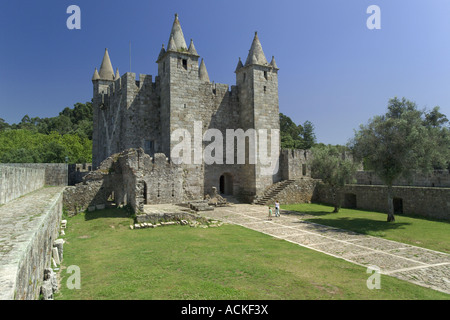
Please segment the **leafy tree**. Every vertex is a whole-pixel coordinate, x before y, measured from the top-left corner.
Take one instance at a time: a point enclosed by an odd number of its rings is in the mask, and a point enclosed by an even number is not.
[[[0,118],[0,131],[6,130],[6,129],[10,128],[10,126],[7,122],[6,123],[4,119]]]
[[[405,99],[394,98],[389,100],[387,114],[380,116],[376,116],[366,125],[361,125],[350,144],[354,154],[360,159],[364,159],[366,164],[374,171],[387,187],[388,216],[387,222],[395,221],[393,203],[393,184],[395,180],[401,177],[408,179],[414,172],[421,171],[426,174],[438,166],[446,166],[450,157],[450,139],[449,128],[444,125],[448,120],[440,113],[438,107],[429,112],[418,110],[416,104]]]
[[[425,125],[428,126],[441,128],[445,126],[448,122],[449,121],[445,115],[439,112],[440,108],[441,107],[437,106],[433,108],[433,110],[428,113],[425,114]]]
[[[23,129],[16,130],[9,130],[0,132],[0,162],[7,163],[40,163],[44,162],[53,163],[61,163],[65,162],[65,156],[69,157],[69,163],[83,163],[92,161],[92,141],[86,138],[81,137],[75,134],[67,134],[63,136],[55,131],[48,135]]]
[[[328,185],[330,188],[332,193],[334,209],[334,213],[338,213],[341,205],[340,197],[340,193],[345,184],[352,183],[357,170],[357,166],[352,158],[347,157],[342,147],[338,146],[326,145],[328,146],[316,146],[311,149],[312,157],[309,164],[311,167],[312,176],[322,180],[324,184]]]
[[[64,135],[64,134],[71,133],[72,129],[72,123],[70,117],[67,116],[63,114],[59,116],[51,119],[50,124],[48,130],[57,132]]]
[[[5,152],[0,154],[0,162],[5,163],[32,163],[41,162],[41,158],[40,155],[35,151],[37,150],[23,148],[19,148],[17,149],[11,149]]]
[[[316,143],[316,137],[314,131],[314,125],[309,120],[305,121],[302,127],[301,134],[303,140],[303,144],[302,149],[309,149],[313,147]]]
[[[281,147],[289,149],[310,149],[316,142],[314,131],[314,125],[309,121],[305,121],[304,125],[297,125],[287,116],[280,112],[280,131]]]

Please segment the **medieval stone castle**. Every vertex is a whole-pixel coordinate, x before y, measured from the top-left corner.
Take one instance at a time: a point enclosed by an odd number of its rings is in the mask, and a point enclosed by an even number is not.
[[[57,278],[50,265],[57,266],[63,258],[63,239],[56,240],[63,232],[67,221],[62,220],[63,208],[70,215],[112,206],[127,205],[135,211],[137,222],[148,217],[146,204],[181,204],[160,207],[185,207],[188,211],[206,209],[200,203],[209,205],[211,198],[206,197],[214,187],[223,194],[235,196],[239,200],[260,204],[273,203],[275,196],[282,204],[311,202],[332,203],[329,190],[320,180],[313,179],[307,164],[310,152],[302,150],[284,150],[271,143],[279,138],[270,136],[266,145],[258,145],[258,156],[262,148],[276,163],[274,170],[260,159],[252,162],[252,133],[258,133],[258,143],[262,132],[279,130],[278,69],[274,59],[268,64],[256,33],[244,65],[240,58],[236,70],[236,86],[211,83],[203,60],[199,63],[199,56],[192,41],[187,48],[179,21],[176,15],[167,48],[162,48],[157,60],[158,74],[154,79],[148,75],[122,74],[114,70],[106,50],[100,69],[95,71],[92,79],[94,91],[93,172],[87,165],[47,164],[0,164],[0,237],[2,241],[0,259],[0,299],[38,299],[40,294],[45,299],[51,299],[58,286]],[[416,175],[414,181],[397,181],[395,185],[394,209],[398,215],[404,213],[448,220],[450,215],[450,171],[442,170],[429,175]],[[356,184],[346,185],[342,192],[343,207],[379,211],[387,211],[386,189],[372,172],[359,171]],[[196,161],[199,149],[206,149],[220,140],[217,131],[226,138],[230,129],[235,133],[239,130],[245,133],[243,143],[217,145],[214,149],[215,162]],[[199,142],[194,138],[200,134],[200,148],[184,149],[178,154],[179,139],[172,137],[179,130],[183,131],[182,140],[194,145]],[[180,213],[149,209],[148,213],[157,219],[166,220],[166,213]],[[237,152],[244,145],[244,160]],[[178,162],[180,158],[189,158],[193,161]],[[240,140],[243,136],[235,135],[232,140]],[[234,161],[228,161],[230,150]]]
[[[187,46],[178,17],[176,14],[167,47],[163,46],[156,60],[159,74],[154,78],[149,75],[126,73],[121,76],[118,70],[114,72],[107,49],[99,70],[95,69],[93,83],[94,130],[93,135],[93,168],[98,170],[89,173],[77,187],[65,191],[66,206],[74,212],[103,205],[111,200],[118,205],[129,205],[137,212],[141,212],[146,204],[182,203],[203,199],[214,188],[222,194],[235,196],[239,201],[264,204],[275,196],[284,203],[314,202],[331,203],[328,192],[320,186],[320,181],[311,178],[308,161],[311,156],[310,151],[280,149],[279,145],[272,143],[280,137],[268,135],[268,142],[257,147],[269,155],[276,163],[272,170],[267,171],[267,163],[259,159],[251,161],[254,142],[259,140],[255,133],[279,131],[278,68],[274,58],[268,63],[256,32],[244,64],[240,57],[235,70],[236,85],[218,84],[210,81],[205,63],[196,50],[193,41]],[[447,212],[450,204],[442,193],[446,193],[450,184],[449,171],[435,173],[430,177],[420,177],[411,184],[397,183],[396,210],[441,217],[443,212]],[[343,207],[385,210],[384,189],[369,172],[359,171],[356,180],[356,185],[347,185],[342,195]],[[229,130],[245,132],[244,141],[238,141],[240,136],[232,136],[231,153],[234,161],[229,161],[229,139],[213,151],[216,162],[195,161],[196,157],[218,140],[217,136],[205,137],[210,129],[220,132],[223,139]],[[182,153],[174,152],[182,140],[197,148],[183,149]],[[186,157],[186,152],[193,161],[179,162],[180,157]],[[202,137],[199,149],[195,138],[198,134]],[[244,159],[240,158],[237,150],[244,148]],[[183,130],[183,136],[173,136],[178,130]],[[425,197],[423,187],[430,193]]]
[[[119,71],[114,71],[106,48],[100,69],[95,71],[92,79],[94,91],[93,99],[94,115],[93,150],[93,168],[98,167],[102,161],[114,154],[130,148],[141,148],[154,160],[155,155],[164,154],[169,163],[173,163],[174,157],[172,151],[178,142],[170,138],[176,129],[182,129],[189,133],[185,139],[193,139],[197,129],[202,134],[209,129],[219,130],[225,138],[227,129],[242,129],[245,133],[249,129],[275,132],[279,129],[278,68],[273,56],[269,64],[256,32],[245,63],[239,59],[235,72],[236,76],[236,85],[218,84],[210,81],[204,60],[199,64],[199,56],[192,40],[188,47],[178,18],[176,14],[166,50],[163,46],[156,60],[158,67],[158,75],[153,79],[151,75],[140,74],[137,81],[135,73],[126,73],[120,76]],[[192,198],[200,198],[214,186],[224,194],[239,195],[249,200],[260,194],[269,186],[281,180],[283,170],[273,170],[273,174],[261,174],[262,166],[261,162],[251,163],[248,155],[250,143],[248,139],[246,147],[247,153],[245,164],[236,164],[240,161],[224,161],[212,164],[199,163],[182,165],[184,172],[183,177],[165,177],[155,188],[150,178],[145,183],[145,198],[152,198],[151,193],[160,194],[173,194],[175,189],[184,191],[176,201]],[[267,149],[271,157],[279,161],[280,149],[270,150],[270,135]],[[195,128],[194,122],[201,123],[201,128]],[[192,152],[192,159],[198,156]],[[226,151],[224,146],[223,153],[225,158]]]

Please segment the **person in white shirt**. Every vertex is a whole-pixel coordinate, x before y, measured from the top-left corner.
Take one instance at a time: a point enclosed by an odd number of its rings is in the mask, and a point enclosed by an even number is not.
[[[279,202],[280,201],[276,200],[275,205],[275,216],[278,216],[279,218],[280,214],[280,210],[279,212],[280,206]]]

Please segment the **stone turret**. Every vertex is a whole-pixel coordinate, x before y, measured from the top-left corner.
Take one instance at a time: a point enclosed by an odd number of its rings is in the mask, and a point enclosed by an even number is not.
[[[169,39],[167,50],[161,49],[157,60],[158,66],[158,74],[160,82],[161,94],[160,122],[162,135],[161,140],[161,151],[170,157],[172,148],[174,143],[170,141],[171,133],[178,128],[183,128],[192,127],[192,122],[188,114],[193,110],[188,106],[196,106],[199,104],[196,96],[188,93],[190,88],[197,86],[200,79],[210,82],[205,66],[200,73],[199,64],[199,56],[192,40],[190,42],[189,48],[187,47],[179,19],[176,13]]]
[[[274,58],[270,64],[268,63],[261,45],[257,32],[256,31],[244,66],[240,60],[235,70],[240,106],[240,124],[243,129],[267,130],[268,135],[267,148],[268,154],[277,159],[279,158],[279,148],[276,150],[272,150],[272,137],[277,140],[277,137],[272,135],[276,130],[279,130],[279,112],[277,67]],[[254,165],[246,165],[246,169],[242,171],[241,179],[247,187],[247,190],[253,195],[260,195],[263,191],[265,186],[271,185],[277,178],[274,171],[274,175],[267,174],[267,167],[261,163],[257,163]]]
[[[99,71],[95,70],[92,78],[93,86],[93,160],[94,169],[104,158],[103,147],[104,149],[104,142],[102,139],[103,132],[100,124],[102,123],[102,110],[108,109],[109,101],[109,92],[110,94],[109,86],[119,77],[118,68],[115,75],[108,52],[106,47]]]

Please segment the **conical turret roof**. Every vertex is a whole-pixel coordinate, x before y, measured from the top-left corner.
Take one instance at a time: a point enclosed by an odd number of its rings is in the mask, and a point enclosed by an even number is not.
[[[279,69],[276,63],[274,56],[272,56],[272,62],[271,60],[270,64],[274,69]]]
[[[100,80],[100,78],[99,74],[97,70],[97,68],[95,68],[94,74],[92,78],[92,81],[99,80]]]
[[[266,65],[268,65],[268,63],[265,56],[260,42],[256,31],[255,34],[245,65],[245,66],[253,64]]]
[[[170,42],[170,38],[173,37],[175,45],[178,50],[187,50],[187,47],[183,33],[178,17],[178,14],[175,14],[175,18],[169,39],[169,44]],[[169,51],[169,47],[168,45],[168,49]]]
[[[102,62],[99,72],[99,75],[100,79],[105,80],[114,80],[114,73],[113,69],[108,52],[108,50],[106,47],[105,52]]]
[[[210,82],[209,76],[207,71],[206,66],[203,59],[202,59],[199,70],[199,79],[205,81]]]
[[[164,49],[164,44],[162,44],[162,47],[157,60],[158,61],[163,57],[166,52],[165,47]]]
[[[120,77],[119,69],[117,68],[116,67],[116,71],[114,79],[115,80],[119,79]]]
[[[190,45],[188,51],[191,54],[199,56],[198,55],[198,54],[195,47],[192,38],[190,41]]]
[[[172,34],[171,35],[169,41],[169,42],[168,46],[167,51],[177,51],[177,46],[176,46],[174,38]]]
[[[243,67],[244,67],[243,63],[242,62],[240,57],[239,56],[239,60],[236,68],[235,71],[236,72]]]

